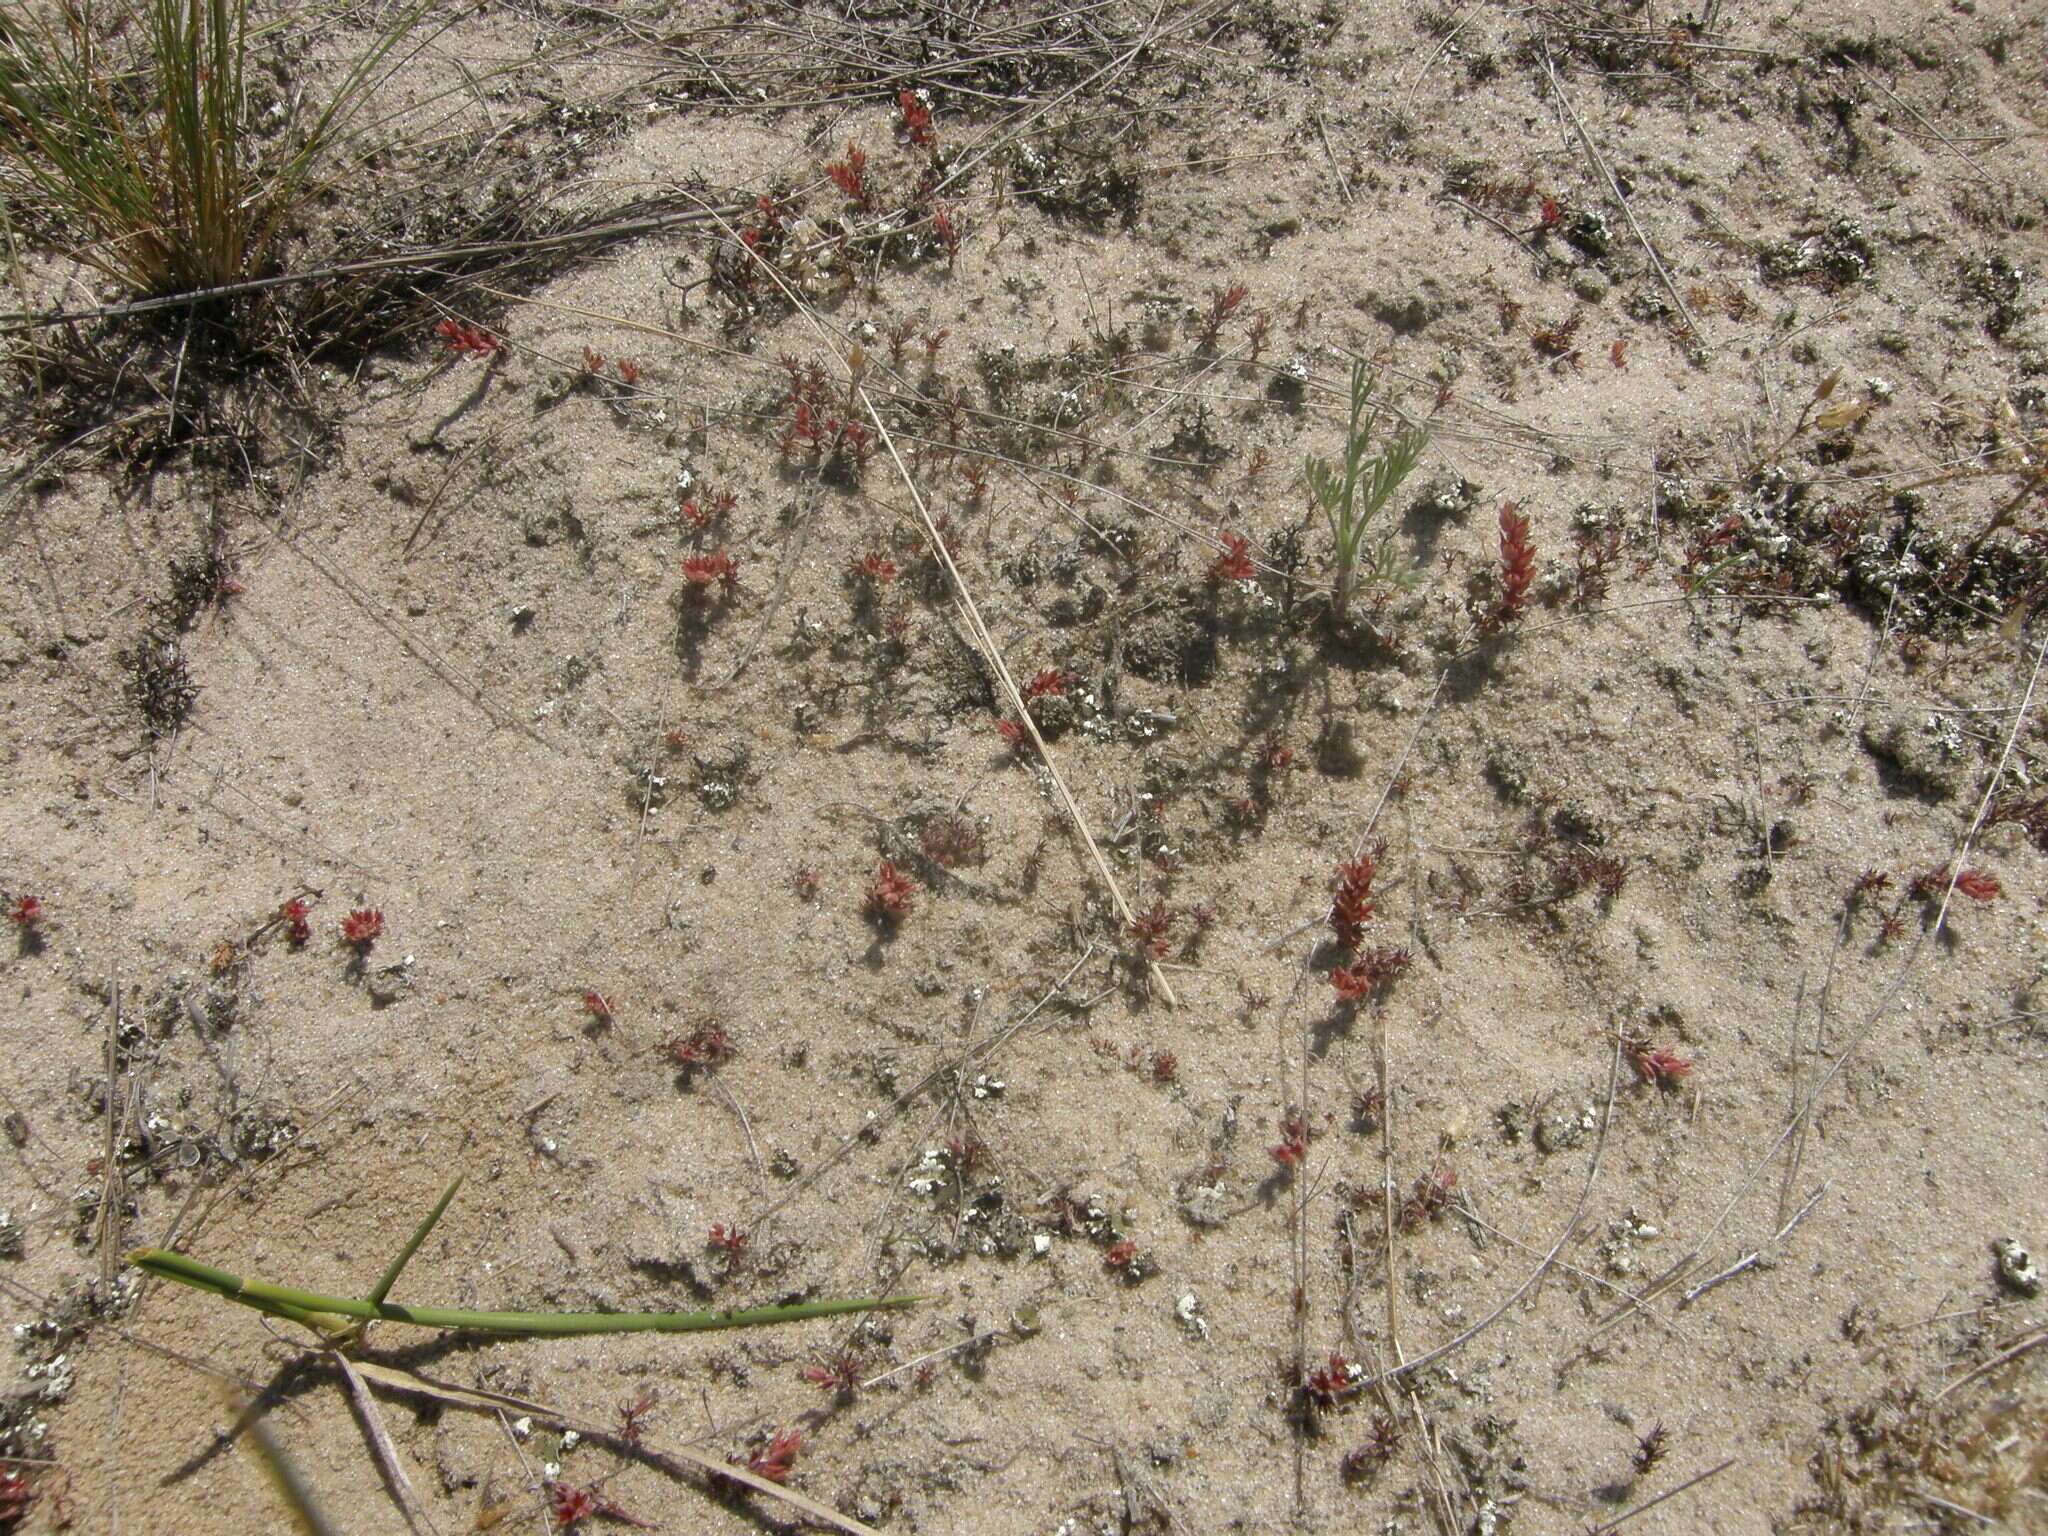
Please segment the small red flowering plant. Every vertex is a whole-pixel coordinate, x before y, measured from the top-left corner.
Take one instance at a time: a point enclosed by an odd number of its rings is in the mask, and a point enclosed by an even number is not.
[[[361,908],[350,911],[342,920],[339,926],[342,941],[360,954],[366,954],[374,943],[384,933],[385,919],[381,909]]]
[[[880,864],[866,894],[864,909],[870,920],[886,930],[892,929],[908,916],[914,905],[914,883],[890,861],[884,860]]]

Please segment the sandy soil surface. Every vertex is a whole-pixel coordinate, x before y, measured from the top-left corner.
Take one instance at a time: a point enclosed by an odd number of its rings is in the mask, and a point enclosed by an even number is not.
[[[524,271],[454,280],[406,332],[111,407],[121,388],[36,393],[50,354],[19,352],[0,548],[0,888],[41,904],[4,956],[5,1450],[34,1492],[19,1529],[205,1533],[288,1528],[237,1404],[260,1396],[270,1434],[339,1531],[550,1529],[568,1488],[672,1532],[785,1528],[801,1514],[648,1457],[679,1448],[769,1467],[797,1430],[790,1486],[880,1530],[971,1533],[2048,1530],[2048,1306],[2025,1250],[2046,1243],[2048,328],[2041,315],[2048,18],[2029,5],[1354,7],[1262,3],[1178,7],[480,6],[391,83],[412,143],[314,213],[300,256],[455,239],[510,204],[636,212],[652,226]],[[452,1174],[468,1180],[393,1299],[486,1309],[649,1310],[909,1292],[908,1310],[707,1336],[479,1342],[379,1325],[362,1358],[547,1406],[594,1430],[567,1443],[546,1416],[379,1394],[396,1493],[333,1365],[290,1327],[123,1266],[141,1243],[301,1289],[361,1294]],[[1429,431],[1419,464],[1366,533],[1367,575],[1341,614],[1304,462],[1343,457],[1350,370],[1362,358],[1388,411]],[[169,381],[179,328],[61,333]],[[101,298],[51,247],[21,265],[31,308]]]

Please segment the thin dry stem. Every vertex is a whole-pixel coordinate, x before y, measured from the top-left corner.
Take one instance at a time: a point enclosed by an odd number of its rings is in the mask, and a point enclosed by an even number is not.
[[[1716,1476],[1735,1463],[1735,1458],[1727,1458],[1718,1464],[1653,1497],[1592,1529],[1588,1536],[1607,1536],[1626,1522]]]
[[[2048,1328],[2043,1328],[2029,1335],[1991,1359],[1981,1364],[1945,1387],[1930,1400],[1930,1406],[1939,1403],[1953,1393],[1981,1379],[1992,1372],[2048,1342]]]
[[[1862,1024],[1808,1094],[1802,1111],[1791,1118],[1726,1202],[1705,1236],[1644,1290],[1645,1297],[1653,1297],[1668,1289],[1687,1273],[1767,1167],[1798,1132],[1807,1115],[1895,1005],[1925,948],[1939,936],[1959,877],[1976,836],[1981,829],[2027,719],[2048,652],[2048,639],[2044,639],[2035,659],[1996,768],[1989,777],[1970,827],[1953,848],[1949,863],[1951,873],[1933,922],[1923,929],[1903,959],[1897,973]],[[1616,1321],[1620,1313],[1603,1320],[1603,1328]]]
[[[1586,1178],[1573,1212],[1549,1250],[1522,1283],[1489,1314],[1441,1346],[1413,1360],[1358,1383],[1361,1389],[1412,1373],[1456,1352],[1491,1326],[1534,1287],[1556,1262],[1558,1256],[1577,1228],[1599,1171],[1612,1121],[1621,1060],[1621,1044],[1617,1038],[1611,1059],[1609,1082],[1600,1125]]]
[[[430,1533],[436,1530],[423,1502],[412,1485],[375,1404],[357,1371],[345,1354],[337,1350],[327,1352],[328,1359],[340,1370],[359,1420],[397,1506],[409,1529],[417,1533],[423,1524]]]
[[[1684,323],[1689,337],[1702,347],[1706,345],[1683,296],[1637,218],[1610,165],[1593,141],[1583,121],[1565,93],[1549,54],[1546,41],[1539,40],[1542,61],[1552,89],[1561,107],[1565,112],[1589,158],[1600,173],[1612,197],[1621,210]]]
[[[1048,746],[1026,706],[1022,693],[985,624],[965,578],[944,542],[887,426],[864,387],[857,387],[857,394],[888,451],[922,523],[930,547],[950,577],[961,612],[976,643],[999,680],[1011,710],[1033,741],[1070,821],[1115,904],[1124,928],[1136,924],[1136,915],[1100,849]],[[1178,998],[1158,961],[1146,958],[1152,985],[1169,1007],[1178,1007]]]
[[[1093,957],[1096,951],[1092,945],[1079,957],[1053,986],[1000,1032],[976,1048],[931,1070],[891,1102],[885,1113],[893,1120],[938,1082],[951,1081],[990,1058],[1056,998],[1064,993],[1067,984]],[[867,1140],[866,1128],[849,1136],[793,1183],[784,1195],[756,1216],[757,1223],[766,1223]]]

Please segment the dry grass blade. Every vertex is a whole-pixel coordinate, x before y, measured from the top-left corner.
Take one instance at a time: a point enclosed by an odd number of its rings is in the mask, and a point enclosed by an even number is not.
[[[440,1401],[489,1413],[504,1412],[532,1416],[606,1444],[617,1443],[611,1430],[543,1404],[505,1395],[456,1386],[372,1362],[356,1361],[353,1369],[366,1380],[396,1391],[430,1397]],[[681,1446],[657,1452],[636,1446],[640,1458],[657,1467],[670,1460],[683,1462],[717,1477],[737,1482],[782,1502],[821,1523],[856,1536],[881,1536],[871,1526],[787,1487],[761,1477],[744,1466],[727,1463],[705,1453]]]
[[[1548,50],[1547,42],[1543,42],[1540,55],[1551,87],[1561,108],[1565,112],[1589,158],[1602,177],[1612,198],[1620,209],[1671,299],[1689,337],[1704,348],[1704,341],[1684,297],[1637,218],[1608,161],[1594,143],[1583,121],[1565,93]]]
[[[1084,0],[1077,4],[1032,0],[1000,7],[962,6],[917,0],[887,8],[841,6],[786,13],[647,41],[670,62],[668,70],[718,98],[781,110],[825,105],[907,88],[928,88],[997,106],[1026,105],[1120,52],[1143,45],[1150,14],[1120,0]]]
[[[1643,1316],[1675,1338],[1697,1348],[1698,1337],[1649,1306],[1645,1299],[1611,1279],[1560,1259],[1555,1266],[1596,1288],[1613,1294],[1632,1305]],[[1468,1200],[1458,1213],[1461,1219],[1488,1236],[1524,1253],[1535,1255],[1537,1250],[1482,1218]]]
[[[1930,1405],[1939,1403],[1952,1394],[2048,1342],[2048,1328],[2034,1332],[1945,1387],[1930,1400]]]
[[[932,519],[926,503],[897,448],[896,442],[865,387],[857,391],[915,506],[931,549],[947,572],[972,637],[1001,684],[1013,717],[1021,721],[1046,767],[1065,810],[1115,904],[1125,929],[1135,926],[1137,917],[1087,824],[1025,702],[1022,691],[1005,664],[1000,649],[985,624],[968,585]],[[1152,984],[1169,1007],[1178,1007],[1178,999],[1156,959],[1146,958]]]
[[[934,1087],[960,1080],[965,1071],[988,1061],[1058,997],[1064,995],[1067,984],[1093,959],[1096,950],[1091,944],[1046,993],[991,1038],[954,1059],[933,1068],[890,1103],[886,1111],[892,1120]],[[764,1223],[775,1216],[870,1139],[867,1126],[844,1139],[793,1182],[786,1194],[757,1215],[756,1223]]]
[[[442,1401],[493,1413],[501,1410],[518,1415],[529,1414],[571,1427],[579,1427],[572,1416],[544,1404],[501,1393],[461,1387],[373,1361],[357,1360],[352,1362],[354,1370],[363,1380],[399,1391],[427,1395]]]
[[[1998,763],[1988,779],[1969,830],[1958,841],[1949,862],[1951,872],[1933,920],[1916,938],[1894,977],[1865,1020],[1806,1095],[1801,1106],[1753,1166],[1724,1205],[1705,1235],[1642,1291],[1647,1298],[1658,1295],[1682,1279],[1778,1154],[1795,1138],[1821,1098],[1897,1002],[1921,955],[1941,932],[1969,851],[1982,827],[2026,723],[2048,653],[2048,640],[2044,640],[2037,653]],[[1626,1314],[1616,1312],[1603,1321],[1603,1327]]]
[[[1763,1262],[1768,1253],[1787,1237],[1813,1209],[1831,1186],[1830,1182],[1824,1182],[1798,1210],[1785,1220],[1764,1244],[1721,1271],[1687,1290],[1678,1302],[1678,1308],[1683,1309],[1714,1288]]]
[[[123,1105],[124,1086],[119,1045],[122,1029],[122,985],[117,971],[108,980],[109,1013],[104,1045],[105,1099],[103,1158],[104,1170],[96,1219],[96,1237],[99,1252],[102,1284],[110,1286],[119,1265],[121,1238],[120,1206],[124,1198],[121,1161],[117,1154],[121,1128],[125,1120]]]
[[[1590,1159],[1587,1175],[1572,1213],[1549,1250],[1522,1283],[1491,1312],[1446,1343],[1416,1359],[1359,1381],[1356,1386],[1363,1391],[1423,1368],[1457,1351],[1491,1326],[1530,1291],[1555,1264],[1564,1247],[1578,1227],[1599,1172],[1612,1121],[1621,1063],[1621,1044],[1617,1038],[1611,1059],[1609,1081],[1596,1143]]]
[[[737,208],[711,209],[694,201],[687,209],[666,208],[660,199],[614,210],[592,221],[538,235],[440,245],[96,307],[44,313],[23,310],[0,314],[0,336],[56,327],[132,317],[249,297],[292,287],[325,283],[345,287],[351,280],[390,274],[423,274],[443,281],[476,271],[502,278],[508,260],[567,254],[588,254],[611,244],[718,219],[744,211]]]
[[[961,157],[937,183],[936,190],[943,191],[953,186],[1064,103],[1090,89],[1101,89],[1106,81],[1130,66],[1139,56],[1169,35],[1191,30],[1228,10],[1227,0],[1213,0],[1210,4],[1194,7],[1167,22],[1160,20],[1165,7],[1161,5],[1144,31],[1119,54],[1056,95],[997,126],[980,145]]]
[[[417,1533],[423,1525],[431,1533],[435,1528],[417,1492],[412,1485],[375,1404],[353,1364],[341,1351],[328,1351],[328,1358],[341,1372],[360,1423],[394,1499],[409,1529]]]
[[[1861,65],[1852,59],[1847,61],[1850,67],[1869,84],[1922,125],[1925,130],[1966,165],[1978,177],[1991,185],[2003,187],[2007,183],[1986,170],[1973,159],[1957,140],[1942,130],[1910,103],[1903,99]]]
[[[812,1521],[858,1536],[883,1536],[875,1528],[793,1489],[760,1476],[744,1466],[731,1464],[686,1446],[676,1446],[658,1453],[649,1453],[649,1460],[656,1466],[669,1459],[688,1463],[715,1478],[737,1482],[787,1505],[810,1517]]]
[[[1950,876],[1944,888],[1929,936],[1939,934],[1946,920],[1964,864],[1990,813],[1993,801],[2005,779],[2027,721],[2040,681],[2044,663],[2048,661],[2048,638],[2044,638],[2036,656],[1996,764],[1988,778],[1969,828],[1957,845],[1950,862]]]
[[[1728,1458],[1720,1463],[1651,1498],[1592,1529],[1588,1536],[1607,1536],[1626,1522],[1716,1476],[1735,1464],[1735,1458]]]

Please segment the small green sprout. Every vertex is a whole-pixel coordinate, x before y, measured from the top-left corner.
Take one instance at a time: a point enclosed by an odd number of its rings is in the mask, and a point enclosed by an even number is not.
[[[1378,455],[1369,453],[1382,410],[1372,399],[1375,379],[1363,362],[1354,363],[1350,383],[1350,414],[1343,466],[1311,455],[1306,464],[1306,481],[1331,526],[1335,558],[1333,610],[1340,618],[1347,612],[1352,591],[1362,582],[1412,586],[1419,573],[1399,560],[1389,537],[1379,538],[1362,570],[1361,555],[1368,527],[1416,465],[1429,438],[1427,428],[1402,423]]]

